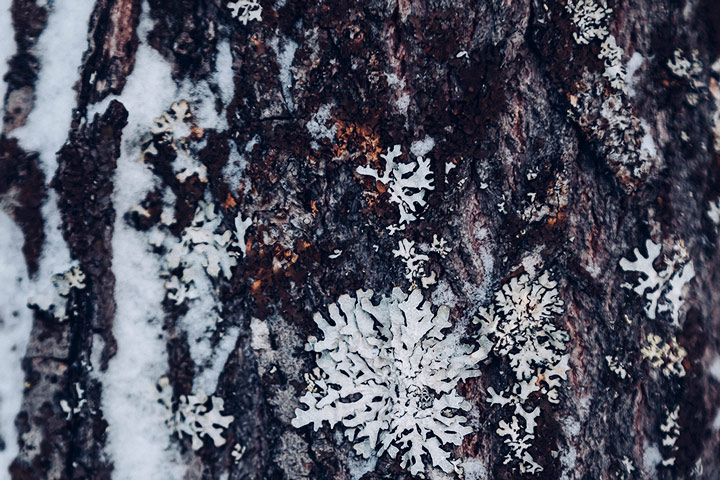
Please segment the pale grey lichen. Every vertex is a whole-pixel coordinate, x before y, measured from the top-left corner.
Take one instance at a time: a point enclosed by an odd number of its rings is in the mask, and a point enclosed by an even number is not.
[[[416,252],[415,242],[405,239],[399,241],[397,249],[392,252],[394,256],[402,259],[405,264],[405,277],[410,283],[410,288],[413,289],[419,286],[426,288],[436,283],[435,272],[428,272],[428,268],[429,256]]]
[[[678,345],[676,338],[673,336],[668,343],[665,343],[660,336],[653,334],[648,334],[647,339],[647,344],[641,348],[641,353],[643,357],[649,360],[653,367],[660,370],[667,377],[673,376],[683,377],[686,373],[682,363],[687,354],[686,350],[682,347]]]
[[[262,7],[260,3],[256,0],[236,0],[228,3],[227,6],[231,11],[231,15],[239,20],[244,26],[250,21],[261,21]]]
[[[203,445],[202,437],[209,437],[216,448],[225,444],[226,440],[222,435],[235,418],[231,415],[223,415],[224,405],[224,400],[216,396],[209,397],[200,391],[197,395],[181,395],[177,408],[167,420],[168,425],[177,432],[179,437],[186,436],[190,437],[192,450],[199,450]]]
[[[398,205],[400,216],[400,224],[414,222],[417,218],[420,208],[426,205],[425,195],[426,191],[434,190],[433,179],[433,174],[430,168],[430,160],[418,156],[415,162],[403,163],[394,160],[402,155],[400,145],[396,145],[381,157],[385,160],[385,166],[382,174],[377,170],[368,166],[356,168],[359,174],[370,176],[387,186],[390,197],[390,201]]]
[[[660,427],[661,432],[663,433],[662,444],[663,449],[669,452],[669,455],[664,455],[660,465],[668,467],[675,464],[675,456],[677,455],[678,449],[677,441],[680,434],[680,427],[678,422],[679,418],[679,406],[677,406],[671,411],[667,409],[667,414],[666,419]]]
[[[567,378],[569,355],[564,352],[569,339],[568,334],[553,323],[554,319],[564,311],[557,287],[557,282],[550,279],[550,274],[546,271],[534,280],[527,273],[513,278],[496,292],[489,306],[480,308],[474,322],[480,324],[478,336],[481,345],[489,345],[494,353],[507,359],[516,380],[499,393],[492,386],[488,390],[487,403],[513,409],[509,421],[501,420],[497,432],[510,449],[504,459],[504,464],[512,464],[522,474],[533,474],[543,470],[528,451],[535,436],[536,418],[539,413],[539,407],[528,410],[525,406],[533,393],[544,395],[550,403],[559,403],[559,388],[562,380]]]
[[[655,319],[658,314],[668,313],[673,325],[678,326],[682,308],[684,304],[683,289],[695,275],[693,264],[681,243],[673,246],[673,256],[664,259],[666,268],[659,272],[655,269],[654,262],[660,255],[662,247],[648,239],[646,243],[647,256],[642,255],[637,247],[633,251],[636,259],[632,261],[625,258],[620,259],[620,266],[625,271],[638,272],[643,275],[645,279],[639,278],[635,287],[627,283],[622,285],[626,288],[630,288],[637,294],[646,298],[645,314],[651,319]]]
[[[587,44],[596,39],[602,40],[609,34],[605,21],[606,18],[613,10],[607,6],[606,0],[568,0],[566,6],[566,10],[570,13],[573,24],[577,27],[578,31],[573,33],[573,37],[578,44]]]
[[[310,336],[306,349],[317,353],[318,372],[306,378],[310,381],[308,390],[300,400],[306,408],[298,408],[292,424],[298,428],[312,423],[316,431],[325,421],[332,427],[341,422],[346,437],[353,443],[355,451],[364,458],[386,453],[393,458],[399,458],[402,466],[415,475],[426,469],[423,457],[427,456],[430,464],[447,472],[452,471],[451,454],[442,445],[460,445],[464,437],[472,431],[459,411],[470,409],[471,404],[456,392],[457,383],[480,374],[476,364],[488,356],[486,347],[478,349],[458,342],[457,335],[446,336],[442,331],[451,327],[448,307],[440,306],[435,313],[418,289],[408,295],[396,287],[390,297],[382,297],[377,305],[372,302],[373,292],[360,290],[354,296],[344,295],[328,306],[330,322],[319,313],[313,318],[323,334],[323,340]]]

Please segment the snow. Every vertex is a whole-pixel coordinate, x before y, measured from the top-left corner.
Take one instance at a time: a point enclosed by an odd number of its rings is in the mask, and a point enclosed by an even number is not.
[[[11,462],[18,452],[16,437],[15,418],[21,407],[24,385],[24,372],[20,363],[24,356],[32,324],[32,313],[25,305],[25,295],[29,282],[24,259],[21,249],[23,242],[23,235],[20,229],[4,211],[0,210],[0,275],[0,317],[0,364],[2,365],[3,377],[0,383],[0,438],[5,442],[5,448],[0,450],[0,472],[6,472]]]
[[[233,59],[229,41],[226,39],[218,43],[218,48],[216,60],[216,70],[214,79],[220,90],[222,103],[226,106],[232,101],[235,93]]]
[[[645,58],[638,52],[634,52],[626,65],[626,69],[625,82],[627,86],[627,92],[629,97],[634,97],[636,93],[635,88],[634,88],[638,81],[635,77],[636,72],[637,72],[645,61]]]
[[[292,76],[291,67],[298,45],[297,43],[287,38],[283,40],[284,46],[281,50],[278,39],[274,39],[271,43],[271,45],[276,54],[279,68],[279,79],[281,86],[282,95],[290,112],[294,112],[294,103],[291,91],[292,83]]]
[[[137,51],[135,67],[119,100],[124,104],[129,113],[127,126],[123,129],[123,142],[116,172],[113,202],[117,215],[112,243],[113,255],[112,269],[116,279],[115,296],[117,307],[113,330],[117,343],[117,355],[110,360],[107,372],[99,375],[103,384],[102,410],[109,425],[107,449],[114,463],[113,479],[159,478],[182,479],[186,471],[179,459],[179,454],[170,442],[171,431],[165,422],[166,410],[158,401],[156,385],[160,377],[166,373],[168,366],[163,320],[164,314],[161,303],[165,295],[158,256],[149,251],[148,234],[136,231],[123,221],[124,213],[139,203],[154,183],[151,171],[139,159],[139,137],[153,125],[153,120],[171,104],[176,89],[171,77],[170,67],[161,56],[146,44],[145,36],[153,24],[144,12],[140,27],[141,43]],[[103,105],[96,105],[95,110],[104,111]],[[146,2],[142,11],[148,11]]]
[[[83,54],[87,47],[88,20],[95,4],[94,0],[59,0],[53,3],[47,26],[39,38],[36,51],[41,66],[35,92],[35,104],[26,124],[13,132],[25,150],[40,152],[40,163],[47,181],[51,180],[57,166],[56,153],[64,143],[70,127],[73,109],[76,105],[76,93],[72,86],[79,80],[78,70],[81,64]]]
[[[8,68],[8,62],[16,50],[16,45],[14,39],[14,29],[12,28],[10,11],[11,0],[0,0],[0,115],[4,116],[4,101],[7,85],[4,78]]]
[[[433,138],[427,135],[423,140],[414,141],[411,145],[410,150],[413,156],[421,157],[426,155],[435,146],[435,142]]]

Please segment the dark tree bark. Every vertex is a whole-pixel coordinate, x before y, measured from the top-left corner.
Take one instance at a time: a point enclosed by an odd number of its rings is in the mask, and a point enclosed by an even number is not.
[[[524,473],[518,450],[496,431],[514,410],[489,401],[494,392],[521,384],[509,356],[494,347],[479,364],[480,375],[458,383],[457,392],[473,405],[462,444],[443,446],[458,463],[448,478],[491,479],[720,478],[720,5],[711,0],[261,1],[262,15],[243,23],[224,0],[95,0],[89,17],[63,16],[64,29],[52,30],[64,1],[12,0],[15,51],[1,70],[6,88],[0,141],[0,206],[22,232],[24,244],[13,247],[3,234],[1,248],[22,252],[26,281],[0,289],[4,305],[26,297],[30,336],[18,343],[26,383],[14,418],[17,438],[0,438],[0,449],[14,452],[2,479],[127,479],[163,464],[153,448],[143,455],[134,444],[132,424],[166,426],[166,431],[148,430],[137,445],[155,445],[166,459],[165,478],[358,479],[361,463],[344,433],[347,426],[293,427],[296,408],[313,378],[317,357],[304,347],[310,336],[322,336],[313,315],[360,289],[373,289],[377,301],[397,287],[408,293],[417,288],[434,308],[447,305],[460,342],[478,349],[480,310],[499,303],[498,292],[518,281],[536,285],[544,271],[555,281],[562,306],[546,323],[567,334],[568,372],[557,388],[557,402],[543,390],[549,377],[534,363],[536,388],[524,406],[540,409],[527,452],[542,471]],[[57,93],[73,99],[64,143],[49,145],[42,124],[32,117],[38,103],[48,99],[39,80],[56,54],[40,37],[58,31],[58,43],[76,32],[87,35],[73,90]],[[402,162],[430,158],[432,189],[416,189],[427,204],[417,206],[416,219],[404,223],[391,186],[357,170],[387,168],[386,153],[399,144]],[[204,385],[211,399],[224,399],[223,415],[233,417],[219,443],[179,432],[178,415]],[[213,272],[209,256],[194,270],[185,258],[173,263],[174,247],[190,255],[197,244],[221,245],[232,260],[229,272]],[[398,457],[382,454],[361,478],[414,478]],[[50,216],[58,214],[63,250],[81,275],[51,270],[57,246]],[[29,288],[58,284],[53,305],[32,302]],[[415,242],[415,274],[396,251],[402,241]],[[123,368],[142,365],[135,389],[121,382]],[[11,307],[0,310],[0,335],[9,334]],[[661,280],[639,295],[633,288],[650,274]],[[429,456],[425,456],[425,476],[444,478]],[[643,275],[624,262],[651,257]],[[202,229],[214,239],[190,242],[188,235]],[[57,167],[49,166],[43,150],[56,152]],[[447,250],[431,246],[440,239],[447,241]]]

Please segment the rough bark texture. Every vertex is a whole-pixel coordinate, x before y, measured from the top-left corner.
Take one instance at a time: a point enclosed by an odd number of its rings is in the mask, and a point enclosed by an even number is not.
[[[241,24],[221,0],[97,0],[90,21],[79,19],[77,28],[88,28],[88,43],[76,84],[76,107],[54,178],[44,178],[36,152],[23,150],[12,134],[27,121],[40,64],[34,49],[53,7],[41,1],[13,0],[12,13],[17,52],[9,61],[0,154],[0,206],[22,227],[27,271],[36,275],[44,241],[41,209],[49,188],[56,191],[64,240],[85,276],[86,289],[71,289],[64,323],[37,307],[23,367],[26,375],[24,399],[16,424],[20,451],[10,469],[10,479],[104,479],[113,477],[113,457],[107,453],[102,376],[119,348],[112,331],[116,312],[113,239],[116,216],[141,233],[160,227],[164,191],[174,192],[172,235],[189,226],[201,199],[211,198],[229,230],[237,214],[253,219],[245,240],[247,249],[230,278],[213,278],[221,324],[210,334],[214,345],[234,326],[241,329],[214,393],[225,400],[225,414],[235,417],[220,448],[209,442],[195,452],[187,438],[172,437],[187,468],[185,478],[351,479],[352,447],[335,429],[290,426],[315,358],[303,349],[308,335],[319,335],[312,316],[343,295],[363,288],[387,295],[395,285],[410,290],[401,260],[392,254],[402,238],[430,245],[434,234],[447,240],[451,251],[445,258],[431,253],[428,267],[439,281],[422,292],[436,305],[451,303],[451,322],[466,322],[510,279],[524,272],[551,270],[566,306],[555,324],[569,332],[570,371],[560,390],[560,404],[534,399],[541,410],[531,452],[544,471],[527,476],[546,479],[675,478],[720,479],[720,374],[710,372],[720,349],[720,229],[707,213],[720,194],[720,155],[714,148],[713,98],[720,72],[710,68],[720,57],[720,5],[711,0],[608,1],[612,11],[603,21],[628,60],[637,51],[644,59],[633,80],[634,95],[615,92],[605,76],[599,40],[580,45],[572,35],[578,31],[564,1],[515,0],[275,2],[262,2],[262,20]],[[127,113],[122,97],[88,114],[109,95],[121,95],[135,64],[142,13],[153,22],[146,41],[170,64],[176,84],[208,80],[228,128],[192,126],[188,148],[207,169],[207,182],[195,175],[182,182],[172,169],[178,146],[147,137],[156,147],[142,155],[156,182],[133,211],[116,211],[112,200]],[[648,319],[643,298],[622,285],[638,278],[618,265],[649,239],[663,246],[663,254],[682,244],[696,272],[686,289],[678,328],[665,318]],[[488,388],[508,381],[503,359],[492,355],[481,364],[482,375],[459,385],[459,392],[474,404],[474,430],[454,452],[456,458],[479,458],[485,473],[472,478],[503,479],[523,477],[511,464],[502,464],[508,449],[495,429],[507,412],[486,402]],[[435,186],[417,220],[393,235],[386,227],[398,224],[398,210],[381,183],[356,173],[359,166],[384,167],[380,155],[398,143],[407,155],[413,141],[435,140],[429,153]],[[191,392],[196,369],[181,319],[188,307],[165,300],[163,321],[173,405]],[[664,376],[640,354],[649,333],[676,340],[687,352],[683,377]],[[235,94],[226,106],[212,77],[220,41],[230,40]],[[667,458],[660,427],[674,408],[679,407],[679,436],[672,466],[656,465],[648,452],[653,444]],[[634,118],[617,145],[601,104],[615,94]],[[695,49],[702,68],[697,86],[667,67],[677,48],[688,58]],[[366,478],[411,478],[397,461],[384,454]],[[253,344],[252,318],[267,323],[271,350]],[[638,151],[649,133],[657,153],[643,168]],[[617,356],[628,372],[623,379],[608,369],[607,355]],[[60,405],[60,398],[83,407],[69,416]],[[246,159],[246,166],[232,165],[234,148]],[[239,462],[230,454],[237,443],[246,449]]]

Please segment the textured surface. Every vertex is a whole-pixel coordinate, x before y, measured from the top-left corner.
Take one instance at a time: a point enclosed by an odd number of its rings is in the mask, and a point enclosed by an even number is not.
[[[261,16],[242,22],[222,0],[96,0],[89,18],[65,13],[73,1],[13,0],[10,11],[16,46],[7,62],[0,156],[0,206],[20,227],[29,282],[17,282],[13,295],[67,302],[64,322],[41,300],[31,304],[33,322],[24,361],[6,368],[23,369],[22,408],[0,418],[17,424],[18,437],[0,439],[0,449],[20,446],[10,468],[11,479],[196,478],[318,479],[373,478],[411,478],[397,460],[385,454],[369,467],[356,457],[341,428],[291,426],[316,358],[304,348],[309,337],[322,335],[312,317],[345,294],[370,289],[379,297],[416,285],[434,306],[448,305],[450,324],[466,329],[459,342],[472,345],[482,327],[471,320],[506,285],[550,271],[563,306],[550,321],[565,333],[569,370],[553,403],[536,391],[528,398],[539,411],[529,452],[542,469],[534,478],[720,478],[720,227],[709,212],[720,195],[720,114],[720,7],[712,0],[669,1],[388,0],[316,2],[260,0]],[[472,431],[454,451],[468,480],[521,478],[497,425],[512,418],[512,408],[490,402],[491,394],[516,385],[510,360],[495,353],[479,364],[480,375],[460,383],[457,392],[473,406],[468,416]],[[180,241],[203,201],[214,205],[213,234],[234,236],[232,274],[183,276],[182,265],[166,274],[168,245]],[[412,221],[402,222],[392,186],[361,172],[382,174],[387,153],[399,144],[402,164],[428,159],[434,188],[425,190]],[[184,396],[200,395],[198,383],[217,388],[203,393],[222,400],[222,414],[234,420],[200,447],[171,428]],[[653,270],[670,282],[691,265],[694,275],[676,290],[668,286],[653,319],[647,313],[648,297],[632,289],[647,277],[619,263],[649,257],[647,240],[662,248]],[[75,88],[48,94],[53,52],[73,48],[84,33],[87,37],[76,77],[57,81]],[[52,292],[52,275],[65,273],[72,263],[84,271],[86,287],[60,297]],[[184,99],[191,113],[170,142],[155,121]],[[176,301],[180,286],[191,283],[198,297]],[[241,236],[236,218],[251,220]],[[41,37],[51,27],[54,42]]]

